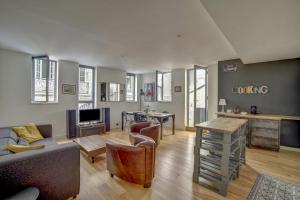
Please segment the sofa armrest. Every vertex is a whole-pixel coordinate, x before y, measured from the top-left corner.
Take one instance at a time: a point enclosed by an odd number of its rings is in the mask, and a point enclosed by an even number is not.
[[[41,133],[44,138],[48,138],[52,137],[52,125],[50,124],[43,124],[41,125],[37,125],[37,127]]]
[[[50,146],[44,149],[25,152],[0,157],[0,186],[1,190],[0,195],[0,200],[4,197],[12,195],[25,188],[30,187],[37,187],[40,191],[40,199],[66,199],[72,196],[76,196],[79,192],[80,184],[80,149],[78,144],[72,142],[70,143]]]

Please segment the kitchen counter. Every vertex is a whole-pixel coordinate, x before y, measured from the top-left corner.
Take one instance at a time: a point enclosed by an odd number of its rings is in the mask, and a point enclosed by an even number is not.
[[[255,119],[275,120],[300,120],[300,116],[291,116],[283,115],[265,114],[244,114],[246,115],[242,114],[229,113],[223,112],[219,112],[215,113],[219,116],[234,117],[242,118]]]

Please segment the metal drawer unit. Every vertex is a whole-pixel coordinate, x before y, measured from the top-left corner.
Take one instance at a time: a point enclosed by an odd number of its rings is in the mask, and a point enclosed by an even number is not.
[[[245,136],[247,120],[231,119],[219,118],[214,120],[196,125],[197,132],[196,137],[196,142],[194,148],[194,169],[193,180],[198,183],[219,193],[226,196],[229,182],[231,180],[239,177],[239,169],[241,164],[245,162],[245,148],[246,138]],[[226,128],[222,130],[224,123],[228,125],[227,123],[231,124],[230,130]]]

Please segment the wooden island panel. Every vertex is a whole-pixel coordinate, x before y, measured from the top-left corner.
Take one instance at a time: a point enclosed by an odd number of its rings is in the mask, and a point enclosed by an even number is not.
[[[234,132],[240,127],[246,123],[247,123],[248,120],[244,119],[240,119],[222,118],[218,118],[216,119],[198,124],[195,125],[195,127],[203,128],[210,131],[220,132],[228,134],[230,134]]]

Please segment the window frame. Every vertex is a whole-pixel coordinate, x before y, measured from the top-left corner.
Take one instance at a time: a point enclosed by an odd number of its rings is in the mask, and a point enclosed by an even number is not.
[[[172,72],[170,71],[166,72],[156,71],[156,101],[159,102],[172,102],[173,97],[172,84]],[[165,100],[164,97],[164,75],[166,74],[170,74],[171,76],[170,87],[171,92],[170,90],[171,93],[171,100]],[[158,75],[160,74],[162,75],[161,82],[161,86],[158,86]],[[162,89],[161,90],[161,94],[160,92],[161,98],[161,100],[158,99],[158,88]]]
[[[42,55],[40,56],[32,56],[32,68],[31,87],[31,104],[57,104],[58,102],[58,77],[59,69],[58,62],[55,60],[51,60],[48,55]],[[35,100],[35,80],[37,79],[36,75],[35,64],[35,60],[37,59],[42,60],[46,60],[46,100],[44,101],[39,101]],[[50,62],[54,62],[55,64],[55,68],[54,87],[54,101],[49,101],[49,88],[50,70]],[[41,79],[43,76],[41,71],[39,68],[39,78]]]
[[[126,89],[125,87],[126,91],[126,95],[125,99],[126,97],[126,102],[137,102],[137,78],[136,74],[130,73],[126,73],[126,80],[125,85]],[[128,100],[127,97],[127,78],[128,76],[133,77],[134,77],[133,81],[134,79],[133,87],[134,85],[133,92],[133,98],[132,100]]]
[[[78,110],[80,110],[79,105],[79,104],[86,103],[92,103],[92,109],[96,108],[96,104],[95,97],[96,97],[95,90],[96,89],[95,86],[95,67],[83,65],[79,65],[78,69],[78,101],[77,106],[78,104]],[[91,69],[92,69],[92,88],[93,86],[92,91],[92,100],[81,100],[79,99],[80,97],[80,81],[81,83],[80,79],[81,77],[80,72],[80,68]]]

